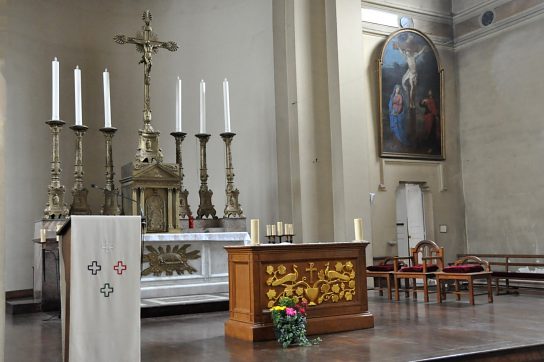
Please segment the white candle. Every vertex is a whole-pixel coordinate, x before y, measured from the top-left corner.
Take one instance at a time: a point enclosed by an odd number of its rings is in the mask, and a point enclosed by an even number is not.
[[[59,63],[56,56],[52,62],[52,120],[60,120],[59,113]]]
[[[204,80],[201,80],[200,85],[200,133],[204,134],[205,132],[206,134],[206,110],[205,89],[205,84]]]
[[[103,77],[104,97],[104,106],[105,128],[110,128],[111,126],[111,115],[110,94],[110,89],[109,74],[106,68],[103,73]]]
[[[271,234],[272,236],[276,236],[276,225],[271,225]]]
[[[230,110],[229,91],[229,87],[228,80],[225,78],[223,82],[224,107],[225,131],[226,132],[231,132],[230,119]]]
[[[276,223],[278,236],[285,235],[283,234],[282,234],[284,230],[283,227],[283,221],[282,223],[281,221]]]
[[[355,219],[354,220],[355,238],[355,240],[359,241],[364,240],[363,237],[363,219],[361,218],[357,218]]]
[[[176,132],[182,132],[182,81],[179,76],[177,79],[176,94]]]
[[[47,229],[42,228],[41,230],[40,228],[40,241],[41,243],[45,243],[47,240]]]
[[[257,245],[260,243],[259,238],[259,219],[251,219],[251,244],[253,245]]]
[[[75,125],[80,126],[82,125],[82,107],[81,84],[81,71],[77,65],[74,71],[74,76],[75,98]]]

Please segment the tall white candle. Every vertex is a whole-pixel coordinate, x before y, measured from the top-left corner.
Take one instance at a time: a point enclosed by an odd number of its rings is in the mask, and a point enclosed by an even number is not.
[[[40,228],[40,241],[41,243],[45,243],[47,240],[47,229],[42,228],[41,230]]]
[[[363,237],[363,219],[361,218],[357,218],[355,219],[354,220],[355,238],[355,240],[359,241],[364,240]]]
[[[178,78],[177,76],[176,95],[176,132],[182,132],[182,81],[179,76]]]
[[[56,56],[52,62],[52,120],[60,120],[59,113],[59,63]]]
[[[277,232],[278,236],[283,235],[284,235],[283,232],[284,231],[283,226],[283,222],[279,221],[276,224],[277,228]]]
[[[204,80],[201,80],[200,85],[200,133],[206,133],[206,109],[205,88],[205,84]]]
[[[259,235],[259,219],[251,219],[251,243],[252,245],[256,245],[260,244]]]
[[[103,73],[103,77],[104,97],[104,116],[105,122],[104,124],[106,128],[112,127],[111,126],[111,115],[110,94],[110,87],[109,74],[106,68]]]
[[[81,84],[81,71],[77,65],[74,71],[74,76],[75,98],[75,125],[81,126],[82,124],[82,107]]]
[[[228,80],[225,78],[223,82],[224,107],[225,131],[226,132],[231,132],[230,119],[230,110],[229,91],[229,87]]]

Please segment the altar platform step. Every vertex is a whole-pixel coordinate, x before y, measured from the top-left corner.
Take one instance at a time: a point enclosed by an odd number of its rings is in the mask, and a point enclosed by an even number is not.
[[[229,299],[228,293],[211,293],[207,294],[167,297],[141,299],[141,318],[175,315],[223,311],[227,311],[229,307],[228,303]],[[19,298],[6,300],[6,313],[12,315],[52,311],[59,311],[58,306],[44,309],[40,300],[29,297],[27,298]]]
[[[229,297],[228,293],[210,293],[204,294],[182,296],[147,298],[141,300],[141,317],[144,318],[164,316],[210,312],[225,311],[229,310]]]
[[[6,300],[5,309],[6,307],[6,313],[13,315],[31,313],[41,312],[42,308],[41,301],[30,297],[26,298],[22,298],[12,299]]]

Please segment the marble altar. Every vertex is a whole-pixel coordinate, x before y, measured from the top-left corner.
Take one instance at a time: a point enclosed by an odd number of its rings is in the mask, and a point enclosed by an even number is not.
[[[212,293],[228,293],[228,264],[227,255],[224,246],[248,245],[251,241],[248,232],[204,232],[202,233],[179,233],[147,234],[143,235],[141,294],[141,299],[193,295]]]

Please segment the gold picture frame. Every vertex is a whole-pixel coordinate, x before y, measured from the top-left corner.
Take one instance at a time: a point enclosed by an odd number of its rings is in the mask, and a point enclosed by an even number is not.
[[[399,158],[441,160],[445,160],[444,79],[444,71],[441,65],[439,55],[433,42],[423,33],[414,29],[401,29],[391,34],[386,40],[378,60],[380,132],[380,156],[387,158]]]

